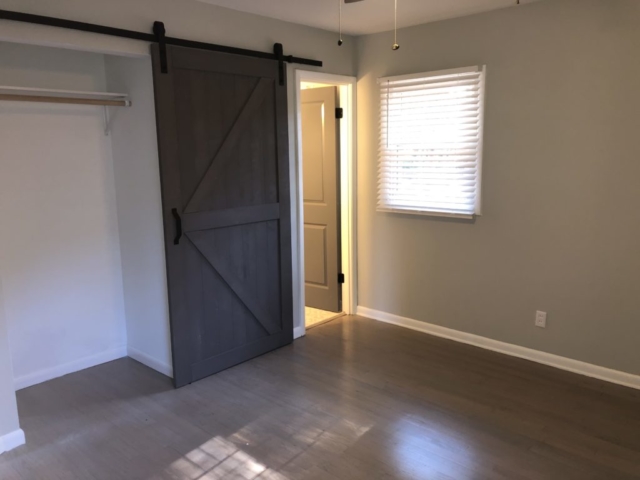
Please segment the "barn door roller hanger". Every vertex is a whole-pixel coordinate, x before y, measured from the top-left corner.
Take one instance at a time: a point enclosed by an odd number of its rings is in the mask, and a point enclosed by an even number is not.
[[[285,85],[285,73],[284,62],[320,67],[323,65],[321,61],[297,57],[283,54],[283,44],[275,43],[273,53],[262,52],[258,51],[188,40],[166,36],[164,22],[155,22],[153,26],[153,33],[145,33],[88,23],[58,18],[4,10],[0,10],[0,19],[50,26],[101,34],[160,44],[162,73],[168,73],[168,67],[166,53],[166,46],[169,45],[189,48],[193,48],[278,61],[279,65],[280,85]]]

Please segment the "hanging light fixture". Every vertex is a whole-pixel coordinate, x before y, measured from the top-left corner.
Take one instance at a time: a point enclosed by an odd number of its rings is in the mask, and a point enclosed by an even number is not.
[[[354,3],[362,1],[363,0],[338,0],[339,4],[339,35],[338,46],[343,46],[342,29],[342,6],[343,2],[346,3]]]
[[[344,42],[342,36],[342,3],[355,3],[363,0],[338,0],[339,4],[339,35],[338,46],[342,46]],[[398,0],[394,0],[394,42],[392,48],[395,51],[399,49],[400,47],[397,41],[397,8]]]
[[[343,42],[342,35],[342,1],[344,0],[338,0],[339,4],[339,35],[338,46],[342,46]]]
[[[397,42],[397,6],[398,0],[394,0],[394,43],[392,47],[392,50],[396,51],[400,48],[399,44]]]

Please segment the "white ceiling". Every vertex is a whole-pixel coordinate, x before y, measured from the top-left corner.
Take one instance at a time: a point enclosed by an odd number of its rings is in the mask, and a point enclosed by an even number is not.
[[[247,12],[332,31],[338,31],[338,0],[198,0],[200,1],[236,10]],[[405,27],[502,8],[516,6],[517,0],[398,0],[398,27]],[[388,31],[393,29],[394,0],[364,0],[359,3],[343,4],[343,31],[348,34],[359,35]],[[536,0],[522,0],[521,3],[528,3]]]

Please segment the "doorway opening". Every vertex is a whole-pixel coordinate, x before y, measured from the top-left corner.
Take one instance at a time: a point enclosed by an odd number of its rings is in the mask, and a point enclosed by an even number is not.
[[[303,336],[306,330],[344,315],[355,313],[355,230],[354,226],[355,188],[355,78],[321,73],[297,70],[296,74],[297,154],[298,196],[297,200],[299,265],[299,298],[301,302],[295,337]]]

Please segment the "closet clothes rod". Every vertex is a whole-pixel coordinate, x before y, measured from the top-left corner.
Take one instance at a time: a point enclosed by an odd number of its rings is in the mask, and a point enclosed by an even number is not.
[[[119,93],[97,92],[62,90],[32,88],[11,86],[0,86],[0,101],[34,102],[39,103],[70,104],[85,105],[127,107],[131,106],[131,102],[126,94]]]
[[[100,106],[114,106],[127,107],[131,105],[131,102],[127,100],[106,100],[82,98],[63,97],[51,96],[28,95],[12,94],[6,94],[0,93],[0,101],[10,101],[29,102],[44,103],[67,104],[89,105]]]

